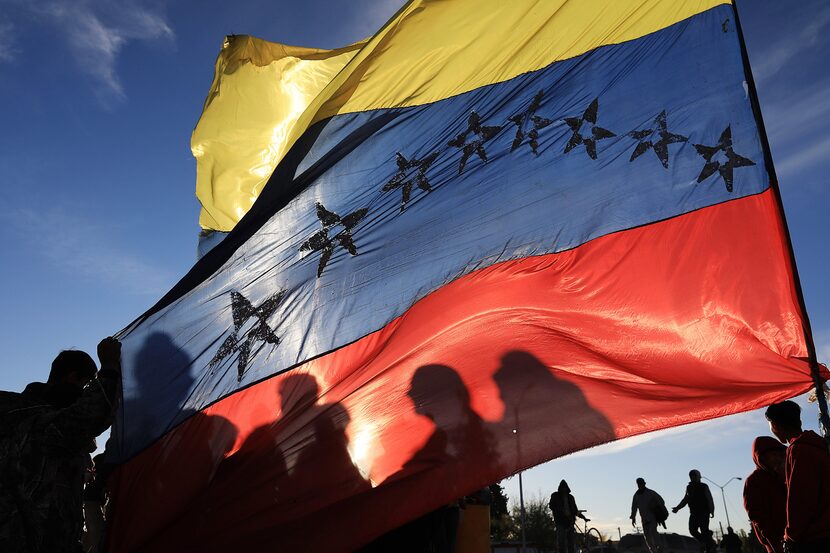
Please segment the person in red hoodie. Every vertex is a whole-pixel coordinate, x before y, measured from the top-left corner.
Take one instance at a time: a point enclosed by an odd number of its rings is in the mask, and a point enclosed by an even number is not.
[[[830,549],[830,450],[826,441],[814,432],[802,430],[799,406],[790,400],[768,406],[765,414],[772,432],[782,443],[789,444],[786,455],[785,472],[787,495],[786,507],[787,519],[784,535],[784,551],[795,553],[827,553]]]
[[[746,479],[743,492],[744,504],[755,535],[767,553],[782,553],[784,531],[786,524],[786,508],[787,490],[785,482],[785,470],[786,448],[774,438],[762,435],[754,440],[752,448],[754,461],[757,467]]]

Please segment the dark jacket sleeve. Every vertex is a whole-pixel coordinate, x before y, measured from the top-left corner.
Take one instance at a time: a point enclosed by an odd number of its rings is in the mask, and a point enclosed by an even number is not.
[[[117,399],[117,393],[120,376],[118,372],[112,370],[104,369],[85,388],[80,398],[71,405],[56,412],[51,424],[55,430],[64,436],[76,439],[89,441],[104,432],[112,423],[112,418]]]
[[[817,449],[808,445],[796,443],[790,446],[787,457],[786,468],[788,488],[787,501],[787,523],[785,535],[791,541],[800,541],[818,512],[822,501],[819,488],[816,483],[820,481],[821,466],[824,460],[820,456]]]
[[[689,496],[688,486],[686,492],[686,493],[681,501],[675,508],[676,509],[681,509],[688,504]]]
[[[768,552],[777,551],[780,547],[783,536],[781,530],[782,526],[781,521],[775,520],[776,511],[770,503],[775,498],[775,494],[767,480],[767,476],[762,473],[752,473],[745,482],[743,493],[744,505],[756,536],[758,540]]]
[[[714,501],[710,490],[708,485],[704,484],[705,493],[708,505],[709,513],[711,515],[713,515],[715,511]]]

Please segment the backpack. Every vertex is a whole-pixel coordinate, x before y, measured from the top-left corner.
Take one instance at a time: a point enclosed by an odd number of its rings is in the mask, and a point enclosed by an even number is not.
[[[669,515],[668,509],[666,507],[664,503],[660,503],[654,508],[654,512],[657,523],[665,526],[665,523]]]

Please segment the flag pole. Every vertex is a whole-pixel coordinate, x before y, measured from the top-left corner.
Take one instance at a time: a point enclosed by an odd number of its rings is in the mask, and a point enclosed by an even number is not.
[[[754,80],[749,60],[737,6],[737,0],[732,0],[732,6],[735,19],[735,25],[739,40],[749,98],[758,128],[771,187],[775,195],[789,254],[797,296],[802,315],[804,336],[808,354],[808,359],[815,388],[817,401],[819,409],[819,419],[822,433],[826,441],[830,442],[830,417],[828,410],[827,398],[824,393],[824,382],[821,377],[811,326],[805,303],[790,234],[786,219],[778,181],[772,159],[770,147],[761,112]],[[728,20],[723,25],[728,25]]]

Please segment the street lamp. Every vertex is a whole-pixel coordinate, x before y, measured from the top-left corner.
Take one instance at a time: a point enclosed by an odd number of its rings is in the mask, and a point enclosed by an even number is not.
[[[727,506],[725,499],[725,495],[724,488],[730,483],[734,480],[742,480],[742,477],[733,477],[728,480],[724,485],[720,485],[710,479],[706,477],[702,476],[702,478],[708,481],[716,486],[721,489],[724,509],[726,516],[728,528],[732,526],[731,525],[729,518]]]
[[[521,541],[521,553],[525,553],[526,549],[526,542],[525,527],[526,523],[525,508],[523,494],[522,471],[519,471],[518,476],[519,481],[520,501],[520,519]]]

